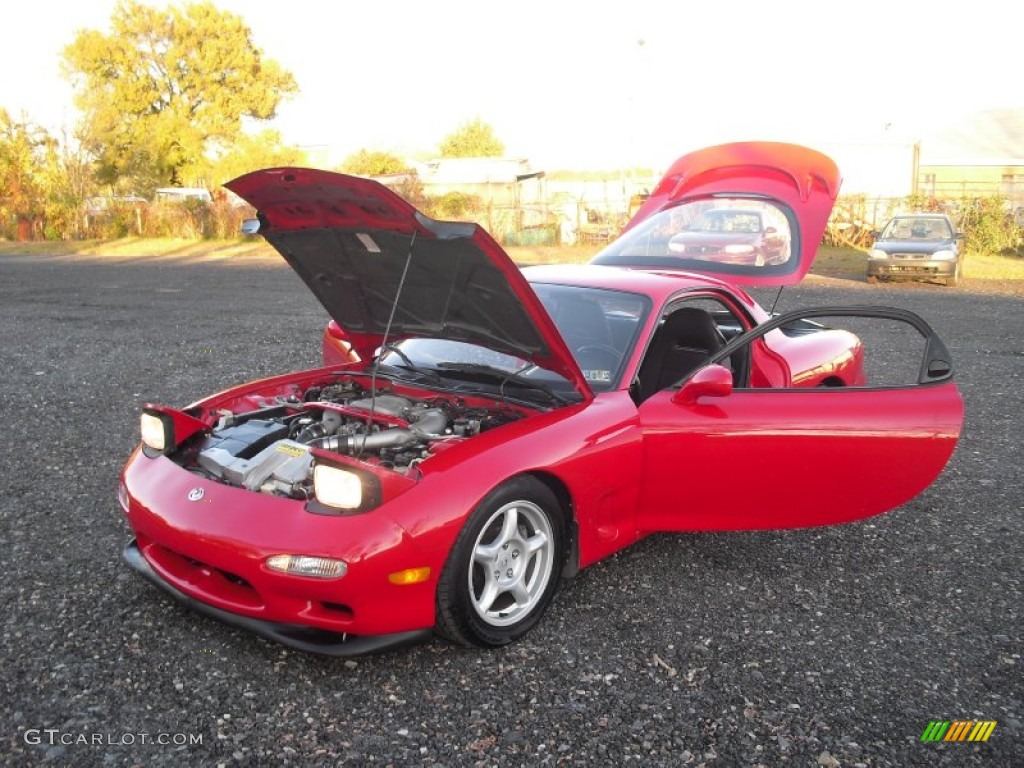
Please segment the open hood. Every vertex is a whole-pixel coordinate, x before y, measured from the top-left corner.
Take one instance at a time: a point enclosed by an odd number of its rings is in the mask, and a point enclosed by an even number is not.
[[[825,230],[841,181],[837,166],[828,156],[803,146],[770,142],[742,142],[715,146],[684,155],[673,164],[625,228],[622,235],[596,256],[591,263],[646,269],[679,269],[711,275],[742,285],[788,285],[798,283],[809,270]]]
[[[271,168],[244,175],[224,185],[257,209],[260,233],[282,255],[342,329],[363,341],[359,354],[367,360],[381,340],[391,318],[390,339],[412,336],[449,339],[474,343],[529,360],[570,380],[586,400],[593,396],[579,368],[536,294],[499,244],[477,224],[441,222],[426,217],[398,195],[376,181],[320,170],[296,168]]]

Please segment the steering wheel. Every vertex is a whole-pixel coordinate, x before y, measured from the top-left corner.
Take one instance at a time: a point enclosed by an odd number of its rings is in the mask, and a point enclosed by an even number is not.
[[[609,344],[597,342],[580,345],[574,349],[574,354],[581,369],[585,372],[592,370],[607,371],[609,378],[618,367],[621,359],[621,353]]]

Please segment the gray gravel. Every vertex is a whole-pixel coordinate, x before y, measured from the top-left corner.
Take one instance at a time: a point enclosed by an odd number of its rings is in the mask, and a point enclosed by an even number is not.
[[[0,527],[2,631],[0,762],[12,765],[518,765],[899,766],[1024,765],[1022,647],[1021,460],[1024,298],[1011,291],[888,286],[819,279],[784,294],[780,309],[828,303],[886,303],[917,310],[934,324],[953,352],[968,411],[967,429],[952,463],[934,486],[903,508],[865,522],[834,528],[790,532],[656,536],[588,570],[561,592],[540,627],[516,646],[496,651],[461,650],[438,642],[350,663],[292,652],[180,608],[123,565],[119,553],[129,534],[114,497],[118,471],[136,441],[138,407],[145,399],[180,404],[239,381],[316,364],[324,315],[292,272],[256,262],[227,266],[141,259],[112,264],[75,259],[2,257],[0,261],[1,397],[5,426],[0,448]],[[988,743],[921,744],[924,727],[935,719],[995,719],[998,724]],[[158,734],[202,736],[201,745],[155,745]]]

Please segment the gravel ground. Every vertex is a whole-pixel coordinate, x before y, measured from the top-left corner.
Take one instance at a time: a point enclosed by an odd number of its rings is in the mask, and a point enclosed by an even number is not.
[[[969,415],[964,436],[950,467],[924,495],[885,516],[841,527],[791,532],[656,536],[584,572],[561,592],[538,629],[513,647],[496,651],[464,650],[440,642],[348,662],[295,653],[180,608],[123,565],[119,553],[129,534],[115,500],[116,475],[137,439],[137,410],[144,399],[180,404],[233,383],[317,363],[324,314],[290,271],[246,260],[233,267],[175,259],[124,259],[114,264],[66,258],[2,257],[0,261],[0,332],[3,348],[0,394],[6,426],[0,448],[0,542],[7,576],[0,582],[3,609],[0,762],[12,765],[518,765],[899,766],[1024,765],[1022,652],[1021,451],[1024,298],[1019,291],[886,286],[817,278],[784,294],[780,309],[829,303],[885,303],[916,310],[932,322],[953,352]],[[930,720],[997,720],[988,743],[924,744],[918,740]],[[181,734],[202,744],[156,744]]]

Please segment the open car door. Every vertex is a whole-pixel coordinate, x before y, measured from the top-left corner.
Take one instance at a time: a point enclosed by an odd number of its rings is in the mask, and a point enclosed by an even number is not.
[[[934,481],[953,453],[963,422],[962,400],[953,379],[950,355],[930,327],[914,313],[892,308],[859,307],[804,310],[784,314],[735,339],[679,384],[652,395],[638,407],[643,436],[644,472],[638,527],[645,531],[741,530],[804,527],[848,522],[884,512],[910,500]],[[734,382],[728,361],[771,330],[793,328],[811,318],[840,318],[841,326],[858,333],[866,351],[866,386],[839,388],[750,388],[745,381]]]

